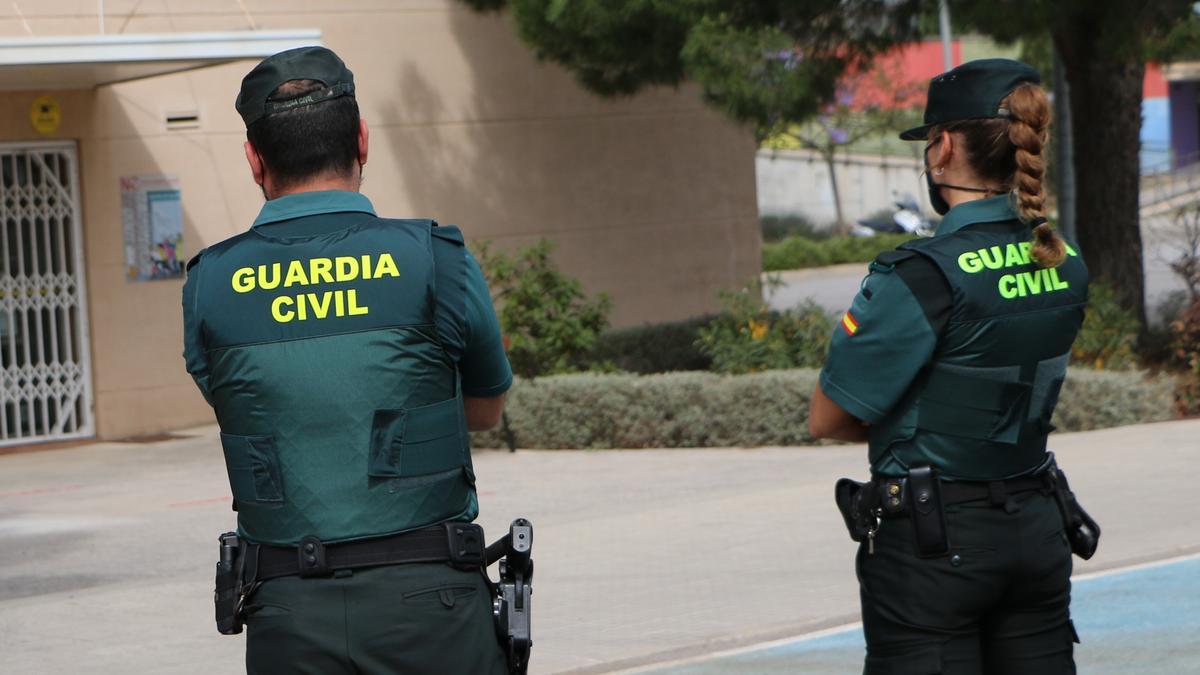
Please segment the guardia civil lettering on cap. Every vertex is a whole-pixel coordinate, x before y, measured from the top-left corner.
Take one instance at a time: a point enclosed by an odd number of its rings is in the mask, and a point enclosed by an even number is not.
[[[352,73],[334,52],[324,47],[313,46],[287,50],[268,57],[243,78],[235,106],[247,127],[262,118],[272,114],[333,99],[342,96],[353,95],[355,90]],[[325,87],[299,97],[280,101],[270,101],[269,97],[280,85],[293,80],[313,80],[321,82]]]

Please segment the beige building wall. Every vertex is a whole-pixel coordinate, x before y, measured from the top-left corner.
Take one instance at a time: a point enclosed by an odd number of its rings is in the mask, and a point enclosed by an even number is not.
[[[453,0],[245,0],[246,15],[237,1],[107,0],[106,27],[111,32],[239,31],[254,25],[260,29],[317,28],[354,71],[361,110],[371,129],[371,150],[363,189],[383,216],[428,217],[462,226],[469,239],[490,239],[509,249],[547,236],[558,243],[557,260],[592,292],[605,291],[613,297],[615,326],[680,319],[717,309],[717,290],[741,285],[760,270],[752,136],[704,107],[694,89],[660,90],[617,101],[600,100],[579,88],[561,68],[537,62],[515,36],[508,16],[475,14]],[[132,283],[125,281],[118,177],[166,172],[180,177],[185,217],[185,256],[247,228],[263,202],[243,159],[244,128],[232,105],[241,78],[254,64],[246,61],[77,92],[22,92],[0,102],[3,140],[79,139],[97,429],[102,438],[140,435],[212,420],[211,413],[183,371],[179,281]],[[98,29],[95,0],[43,0],[19,4],[35,35],[94,33]],[[42,93],[52,93],[63,104],[64,124],[52,137],[39,136],[28,123],[29,102]],[[201,120],[198,130],[166,130],[166,113],[196,110]],[[14,14],[0,18],[0,35],[25,35],[24,24]]]

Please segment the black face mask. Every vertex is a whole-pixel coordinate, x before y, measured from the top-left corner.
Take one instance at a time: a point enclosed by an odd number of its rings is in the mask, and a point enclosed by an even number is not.
[[[938,215],[945,215],[950,209],[950,205],[942,196],[940,190],[940,186],[933,181],[932,175],[927,166],[925,174],[929,199],[932,207]]]
[[[930,203],[937,215],[945,215],[951,208],[948,202],[942,197],[941,188],[949,188],[963,191],[993,194],[1000,194],[999,192],[986,188],[968,187],[934,182],[928,160],[928,151],[934,144],[926,146],[924,154],[925,177]]]

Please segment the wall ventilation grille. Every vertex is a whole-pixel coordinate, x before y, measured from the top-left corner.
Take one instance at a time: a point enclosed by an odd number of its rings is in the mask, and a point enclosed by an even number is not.
[[[168,112],[165,117],[167,130],[172,131],[176,130],[197,129],[201,126],[198,111],[180,111],[178,112]]]

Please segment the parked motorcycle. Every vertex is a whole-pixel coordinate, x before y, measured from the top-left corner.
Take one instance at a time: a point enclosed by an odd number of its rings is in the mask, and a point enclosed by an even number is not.
[[[863,218],[857,221],[851,228],[851,235],[865,237],[873,236],[877,233],[908,233],[923,237],[932,236],[934,227],[931,221],[920,213],[920,207],[913,195],[909,194],[894,202],[895,209],[890,217]]]

